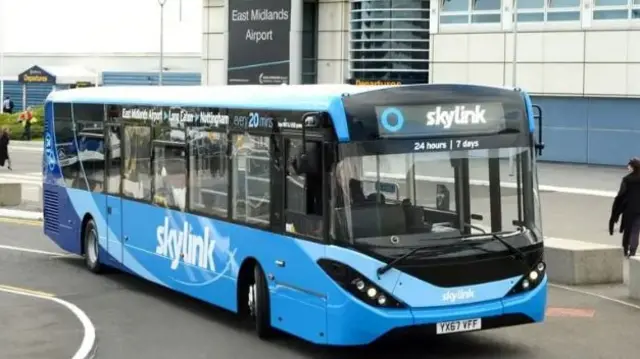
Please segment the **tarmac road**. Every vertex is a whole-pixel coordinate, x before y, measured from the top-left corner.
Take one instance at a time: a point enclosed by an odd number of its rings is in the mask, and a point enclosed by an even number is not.
[[[234,315],[125,274],[117,273],[99,276],[86,272],[80,259],[7,250],[5,246],[19,246],[48,251],[58,251],[43,235],[41,227],[3,221],[0,226],[0,284],[48,292],[75,304],[87,313],[97,330],[98,344],[97,359],[159,359],[170,358],[279,359],[298,358],[333,359],[365,357],[370,359],[394,357],[412,359],[441,358],[524,358],[529,359],[582,358],[631,358],[637,347],[637,324],[640,320],[640,310],[592,297],[553,288],[549,289],[549,308],[574,308],[581,316],[550,316],[544,324],[515,327],[491,331],[440,337],[419,336],[384,341],[367,348],[332,349],[314,346],[284,335],[271,342],[260,341],[247,326],[239,323]],[[4,356],[0,353],[0,358],[50,359],[69,358],[63,351],[72,352],[77,344],[78,338],[54,336],[54,332],[75,332],[78,323],[68,323],[66,313],[59,313],[58,325],[69,325],[65,329],[46,325],[34,337],[25,336],[12,340],[10,345],[59,345],[61,349],[43,356],[41,352],[24,350],[22,356]],[[5,324],[35,320],[40,312],[48,312],[49,307],[41,307],[31,315],[7,317],[8,310],[0,311],[0,322]],[[0,308],[15,308],[16,300],[0,293]],[[22,305],[32,305],[23,301]]]

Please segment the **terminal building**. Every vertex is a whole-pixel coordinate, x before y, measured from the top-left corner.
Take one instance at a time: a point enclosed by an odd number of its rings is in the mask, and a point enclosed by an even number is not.
[[[203,0],[203,57],[202,80],[205,84],[280,83],[342,83],[346,81],[359,84],[430,83],[454,82],[506,86],[515,85],[529,91],[543,110],[544,160],[596,164],[625,165],[630,156],[640,155],[640,32],[640,0],[518,0],[517,21],[513,21],[514,8],[511,1],[491,0],[247,0]]]

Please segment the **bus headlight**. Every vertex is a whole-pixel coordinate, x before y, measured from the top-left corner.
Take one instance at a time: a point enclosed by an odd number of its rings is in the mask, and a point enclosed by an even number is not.
[[[521,293],[535,288],[541,283],[541,279],[544,278],[545,273],[546,269],[546,264],[540,260],[533,268],[530,272],[526,275],[510,290],[509,295]]]
[[[377,291],[374,287],[370,287],[367,291],[367,294],[369,298],[375,298],[377,295]]]
[[[349,293],[360,300],[372,306],[398,309],[407,307],[405,305],[365,276],[357,271],[353,268],[343,263],[328,259],[321,259],[317,262],[323,270],[328,274],[328,276]]]

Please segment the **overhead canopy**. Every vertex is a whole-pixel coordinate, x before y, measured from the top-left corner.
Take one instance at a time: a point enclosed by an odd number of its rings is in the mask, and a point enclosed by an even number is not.
[[[97,78],[97,74],[83,67],[77,66],[41,66],[35,65],[19,74],[18,79],[19,82],[25,84],[40,84],[63,85],[74,85],[80,83],[95,83]]]

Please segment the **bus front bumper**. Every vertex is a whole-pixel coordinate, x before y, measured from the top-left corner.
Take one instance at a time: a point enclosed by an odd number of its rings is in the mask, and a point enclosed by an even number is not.
[[[439,334],[437,328],[445,329],[446,334],[467,331],[485,330],[508,326],[540,322],[544,320],[547,298],[547,276],[535,289],[528,292],[486,302],[436,308],[411,308],[403,310],[390,310],[374,308],[354,299],[350,300],[343,305],[328,308],[328,317],[327,344],[343,346],[362,345],[369,344],[383,337],[414,333],[427,336]]]

